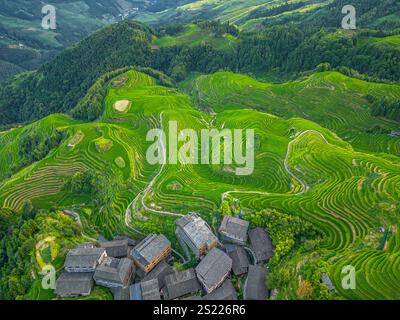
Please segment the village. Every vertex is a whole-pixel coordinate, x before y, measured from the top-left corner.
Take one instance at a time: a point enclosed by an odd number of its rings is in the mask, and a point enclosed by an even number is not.
[[[264,300],[272,297],[277,293],[267,287],[268,270],[265,265],[273,255],[274,247],[270,237],[266,230],[259,228],[249,229],[249,222],[229,215],[224,216],[219,228],[219,239],[212,231],[209,225],[195,212],[176,220],[176,236],[183,249],[200,261],[197,266],[179,271],[174,270],[171,264],[173,260],[171,242],[163,235],[152,234],[138,242],[126,236],[117,236],[111,241],[101,240],[97,242],[78,245],[67,254],[63,271],[56,283],[56,294],[62,298],[89,296],[95,284],[111,289],[115,300],[237,300],[239,294],[232,282],[233,277],[244,280],[244,284],[240,298],[246,300]]]

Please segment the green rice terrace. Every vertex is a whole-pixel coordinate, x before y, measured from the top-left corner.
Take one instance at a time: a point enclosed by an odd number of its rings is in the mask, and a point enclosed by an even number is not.
[[[399,123],[370,115],[366,95],[400,98],[400,86],[367,82],[348,77],[336,72],[317,73],[297,81],[281,84],[264,83],[244,75],[222,72],[209,75],[195,75],[178,88],[162,86],[158,80],[145,73],[131,70],[108,82],[103,115],[96,121],[88,123],[80,122],[62,114],[54,114],[25,126],[17,127],[0,134],[0,207],[10,215],[25,209],[28,200],[37,208],[58,212],[58,217],[78,230],[69,243],[65,243],[70,236],[54,230],[36,235],[36,255],[31,257],[38,269],[44,263],[57,259],[58,266],[62,266],[62,244],[68,246],[102,235],[107,237],[125,233],[137,238],[150,233],[164,233],[172,242],[174,249],[182,252],[175,237],[175,219],[191,212],[198,212],[216,229],[221,219],[221,208],[236,206],[244,218],[256,223],[255,213],[267,209],[293,216],[312,225],[317,234],[312,240],[296,239],[299,244],[269,267],[275,280],[285,268],[287,282],[274,281],[281,299],[300,299],[298,271],[304,269],[310,261],[322,264],[331,277],[336,288],[335,299],[400,299],[400,235],[398,230],[400,209],[400,139],[386,133],[399,130]],[[168,133],[168,121],[177,121],[179,129],[228,128],[255,129],[255,170],[251,176],[235,176],[235,165],[150,165],[146,160],[146,152],[151,143],[145,140],[149,129],[161,128]],[[44,137],[54,137],[53,148],[29,161],[19,152],[27,134],[36,135],[38,150]],[[341,287],[341,270],[344,265],[353,265],[356,269],[357,289],[346,290]],[[35,284],[29,295],[34,298],[49,298],[49,294],[44,292]],[[71,218],[61,214],[60,210],[70,210],[79,215],[80,225]],[[376,126],[385,129],[385,133],[370,132]],[[107,297],[107,292],[98,291],[94,298]],[[97,188],[85,188],[93,181],[99,184]],[[272,235],[274,242],[281,241]]]

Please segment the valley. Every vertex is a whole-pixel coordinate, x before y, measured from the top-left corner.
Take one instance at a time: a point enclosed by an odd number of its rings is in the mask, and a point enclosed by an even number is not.
[[[54,266],[59,277],[69,250],[80,244],[125,235],[139,241],[150,234],[164,234],[172,244],[172,268],[176,271],[197,266],[197,259],[187,254],[176,236],[176,220],[192,213],[200,214],[216,235],[224,215],[237,216],[249,222],[251,228],[260,227],[267,230],[275,247],[274,256],[262,266],[269,269],[267,285],[277,300],[398,300],[400,283],[400,117],[399,4],[392,0],[365,0],[359,11],[357,31],[340,29],[342,0],[283,1],[279,0],[125,1],[59,1],[61,29],[51,32],[26,33],[40,17],[33,14],[39,5],[20,0],[0,6],[0,71],[0,119],[0,299],[58,299],[53,290],[44,290],[40,284],[42,266],[49,264]],[[241,139],[225,139],[211,148],[226,160],[225,151],[241,145],[242,157],[246,157],[246,129],[254,132],[254,169],[248,174],[237,174],[245,166],[234,157],[224,162],[200,161],[204,145],[201,132],[242,130]],[[346,265],[354,267],[357,287],[350,291],[342,285]],[[113,299],[110,291],[97,285],[91,295],[80,299]],[[197,161],[169,161],[183,156],[178,150],[188,150],[188,141],[196,146],[184,155]],[[241,299],[243,295],[243,280],[235,276],[231,280]],[[335,289],[330,289],[321,279],[323,274],[328,274]],[[120,22],[121,15],[136,7],[140,10],[130,13]],[[153,153],[157,161],[148,161],[149,148]],[[178,137],[176,146],[171,148],[171,137]],[[15,14],[16,4],[27,9]],[[150,136],[149,131],[163,134]]]
[[[188,96],[172,89],[157,85],[155,79],[143,73],[128,70],[121,78],[128,79],[121,87],[114,88],[110,85],[105,101],[106,109],[100,120],[92,123],[80,123],[61,115],[53,115],[33,124],[49,131],[48,123],[65,133],[65,140],[46,157],[7,179],[1,186],[1,202],[6,210],[20,211],[27,199],[38,207],[50,209],[54,207],[65,209],[74,208],[82,213],[83,224],[94,224],[101,234],[108,236],[120,232],[132,233],[139,237],[141,233],[162,232],[174,239],[174,220],[187,212],[199,211],[215,226],[219,222],[215,213],[228,196],[234,196],[248,212],[265,208],[271,208],[301,217],[310,222],[324,235],[320,245],[323,254],[331,257],[333,273],[340,275],[339,266],[358,260],[366,269],[370,263],[367,258],[374,252],[372,260],[381,259],[383,266],[396,257],[396,233],[389,238],[394,242],[385,253],[372,248],[356,249],[370,234],[378,232],[379,227],[384,226],[397,209],[400,163],[396,156],[386,157],[355,151],[349,143],[341,139],[335,134],[311,121],[298,118],[283,119],[266,113],[250,109],[239,109],[220,102],[210,102],[216,113],[214,127],[254,128],[259,141],[256,151],[255,176],[238,177],[225,167],[201,165],[148,165],[144,157],[150,142],[146,143],[145,134],[150,129],[162,126],[172,120],[177,121],[179,128],[204,128],[203,118],[209,124],[210,116],[198,110]],[[111,204],[110,211],[95,205],[93,195],[77,194],[65,189],[65,179],[83,170],[98,171],[117,182],[118,188],[110,190]],[[210,96],[217,99],[216,92],[224,92],[218,86],[234,82],[235,74],[224,74],[224,79],[218,80],[219,73],[210,88],[198,86],[204,99]],[[9,165],[6,155],[13,155],[11,147],[24,129],[20,128],[2,134],[1,139],[7,142],[7,151],[1,149],[3,173]],[[133,102],[131,108],[122,114],[113,108],[115,101],[126,100]],[[111,148],[101,152],[95,148],[95,142],[100,138],[112,141]],[[396,262],[384,268],[395,277],[399,266]],[[72,148],[67,145],[79,131],[83,137]],[[366,287],[374,285],[361,272],[357,275]],[[330,93],[332,88],[311,81],[322,92]],[[383,295],[387,298],[396,298],[396,290],[387,289]],[[124,158],[125,167],[118,167],[114,161],[118,157]],[[167,186],[179,182],[181,189],[172,190]],[[362,298],[365,287],[361,286],[355,297]],[[395,283],[380,279],[387,287]],[[90,212],[93,205],[97,208],[89,215],[84,212]]]

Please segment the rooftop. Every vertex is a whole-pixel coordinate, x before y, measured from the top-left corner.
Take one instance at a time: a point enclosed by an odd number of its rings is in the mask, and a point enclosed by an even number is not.
[[[113,294],[114,300],[121,300],[125,301],[127,300],[131,300],[130,297],[130,292],[129,287],[115,287],[117,288],[112,288],[112,292]]]
[[[183,217],[176,222],[177,226],[179,226],[191,240],[195,246],[199,249],[205,245],[203,244],[211,245],[219,239],[214,235],[212,231],[206,222],[200,217],[195,213],[191,214]]]
[[[105,252],[105,248],[90,248],[84,247],[82,248],[76,248],[69,251],[66,257],[65,264],[65,268],[73,268],[77,267],[84,268],[88,268],[95,267],[98,261]]]
[[[94,276],[95,281],[102,280],[119,284],[127,286],[131,277],[132,268],[134,268],[133,261],[127,258],[119,259],[107,257],[98,267],[97,266]]]
[[[130,287],[130,292],[131,300],[161,300],[159,284],[157,279],[151,279],[153,280],[144,281],[135,284],[131,286]]]
[[[127,240],[128,242],[128,246],[135,246],[137,243],[138,242],[134,240],[127,236],[122,235],[118,235],[113,238],[113,240]]]
[[[165,277],[165,282],[167,294],[168,299],[173,299],[195,293],[201,290],[201,286],[196,276],[194,268],[186,270],[180,272],[176,272]]]
[[[249,263],[249,259],[247,254],[244,248],[240,246],[234,245],[226,245],[225,247],[227,252],[229,256],[232,260],[232,268],[233,272],[236,276],[244,274],[248,272]]]
[[[262,228],[257,228],[249,230],[249,237],[251,245],[252,248],[255,254],[258,261],[259,262],[269,260],[273,255],[274,247],[272,243],[271,239],[267,232]]]
[[[71,273],[64,271],[58,279],[56,283],[56,294],[62,297],[85,296],[90,294],[93,287],[93,273]]]
[[[154,279],[158,279],[160,288],[163,288],[165,285],[165,277],[170,274],[174,273],[174,271],[172,267],[164,261],[162,261],[151,271],[143,278],[143,281],[146,281]]]
[[[232,259],[226,254],[218,248],[215,248],[209,252],[199,264],[196,268],[196,272],[199,279],[205,286],[209,288],[214,286],[220,282],[230,271],[232,267]]]
[[[247,233],[249,226],[249,222],[245,220],[233,217],[229,215],[225,215],[221,224],[219,231],[222,235],[241,241],[246,242],[247,240]]]
[[[102,242],[101,245],[102,248],[105,248],[108,256],[118,258],[126,257],[128,253],[128,240],[114,240],[112,241]]]
[[[138,261],[141,265],[146,266],[156,259],[161,253],[171,246],[170,241],[163,235],[153,235],[148,236],[143,240],[133,249],[131,253],[132,257]]]
[[[222,285],[217,289],[213,292],[203,297],[204,300],[237,300],[237,294],[235,289],[230,279],[226,279]]]
[[[159,284],[157,279],[151,279],[153,280],[143,281],[141,282],[142,298],[144,300],[159,300],[161,299],[160,295],[160,291]]]
[[[268,296],[268,290],[266,286],[266,279],[267,271],[264,267],[251,265],[250,264],[249,269],[248,276],[245,283],[244,290],[244,300],[265,300]]]

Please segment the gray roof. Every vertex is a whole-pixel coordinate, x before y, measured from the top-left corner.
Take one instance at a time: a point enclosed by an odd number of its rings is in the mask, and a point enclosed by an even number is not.
[[[195,270],[192,268],[180,272],[176,272],[165,277],[166,295],[167,299],[174,299],[188,295],[193,294],[201,290],[201,286],[196,276]]]
[[[115,240],[127,240],[128,242],[128,246],[135,246],[137,243],[137,241],[127,236],[121,235],[117,236],[116,236],[112,239]]]
[[[179,226],[191,240],[196,247],[198,249],[202,248],[205,244],[209,246],[218,241],[218,239],[214,234],[206,222],[200,217],[196,213],[192,213],[183,217],[176,222],[177,226]]]
[[[328,290],[332,291],[333,289],[334,291],[335,287],[332,283],[330,277],[325,273],[323,273],[321,279],[322,282],[327,286]]]
[[[234,239],[245,242],[247,242],[247,234],[249,226],[249,222],[245,220],[233,217],[229,215],[225,215],[219,229],[219,232],[225,236]]]
[[[61,275],[56,282],[56,294],[62,297],[85,296],[90,294],[93,287],[93,273],[71,273],[64,271]]]
[[[156,278],[158,279],[160,288],[163,288],[165,285],[165,277],[170,274],[174,273],[173,269],[169,264],[164,261],[162,261],[151,271],[141,280],[146,281],[151,280]]]
[[[244,248],[240,246],[234,245],[228,245],[225,247],[228,254],[232,260],[232,268],[233,272],[236,276],[244,274],[248,272],[249,263],[249,259],[247,254]]]
[[[249,237],[251,245],[252,248],[256,256],[258,262],[262,262],[270,259],[273,255],[274,247],[272,243],[271,239],[267,232],[262,228],[257,228],[249,230]]]
[[[160,289],[159,284],[157,278],[155,278],[150,280],[139,282],[141,283],[136,283],[130,286],[130,294],[131,300],[161,300]]]
[[[114,240],[112,241],[102,242],[101,245],[102,248],[105,248],[108,256],[111,257],[119,258],[126,257],[128,252],[128,240]]]
[[[268,290],[266,286],[266,281],[267,271],[264,267],[251,265],[250,264],[249,269],[248,276],[245,283],[244,290],[244,300],[265,300],[268,296]]]
[[[206,287],[212,287],[216,284],[220,282],[230,271],[232,267],[232,259],[226,254],[218,248],[214,248],[209,252],[199,264],[196,268],[196,272],[199,279]]]
[[[114,300],[130,300],[130,290],[128,286],[124,287],[119,287],[113,288],[111,289],[113,294]]]
[[[73,268],[77,267],[84,268],[91,268],[95,267],[102,254],[104,254],[105,250],[104,248],[76,248],[69,251],[66,257],[65,264],[65,268]]]
[[[130,279],[131,281],[132,270],[134,270],[134,266],[132,260],[127,258],[119,259],[107,257],[98,267],[97,266],[94,276],[95,281],[101,280],[118,284],[125,286],[129,285]]]
[[[161,300],[159,284],[157,279],[151,279],[153,280],[143,281],[140,283],[142,300]]]
[[[131,252],[131,256],[138,261],[141,265],[146,266],[153,261],[164,251],[171,246],[170,241],[163,235],[153,235],[148,236],[137,245]]]
[[[75,249],[90,248],[96,248],[97,246],[97,244],[95,243],[84,243],[82,244],[78,244],[75,248]]]
[[[224,281],[224,282],[220,287],[213,292],[203,297],[204,300],[237,300],[237,294],[235,289],[230,279],[228,279]]]

